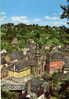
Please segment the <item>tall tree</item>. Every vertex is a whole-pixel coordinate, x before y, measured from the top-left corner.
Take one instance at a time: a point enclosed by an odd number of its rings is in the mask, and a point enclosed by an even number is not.
[[[67,0],[67,5],[62,5],[61,7],[63,11],[63,13],[61,15],[61,19],[62,19],[66,18],[67,20],[67,24],[69,24],[69,0]]]

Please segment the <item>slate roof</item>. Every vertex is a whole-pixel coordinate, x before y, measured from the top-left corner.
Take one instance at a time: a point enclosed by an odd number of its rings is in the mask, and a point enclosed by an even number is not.
[[[17,62],[11,65],[12,64],[9,64],[10,66],[9,70],[13,70],[14,66],[13,68],[14,64],[15,64],[15,68],[17,72],[20,71],[26,67],[33,66],[37,66],[38,64],[36,60],[36,57],[40,57],[45,54],[43,54],[43,53],[38,50],[38,47],[36,51],[36,44],[34,43],[28,42],[27,47],[26,45],[26,50],[27,50],[25,55],[23,52],[25,49],[22,51],[16,51],[9,54],[8,53],[9,58],[10,56],[12,60],[16,60],[17,58],[18,62]]]
[[[14,52],[13,52],[9,54],[6,54],[10,57],[11,57],[12,60],[18,59],[22,59],[24,56],[22,52],[16,51]]]
[[[37,93],[38,92],[40,87],[42,86],[45,81],[44,80],[36,79],[38,78],[34,78],[30,81],[31,85],[31,91]],[[28,82],[27,81],[27,83],[28,83]]]
[[[3,88],[4,90],[8,89],[6,90],[25,90],[23,91],[27,90],[25,88],[25,84],[21,83],[23,84],[18,83],[14,83],[13,81],[4,80],[6,81],[1,81],[2,85],[4,85]],[[4,82],[5,82],[5,83],[4,84]]]
[[[14,63],[10,64],[9,65],[9,70],[12,70],[12,72],[15,64],[15,71],[19,72],[25,68],[28,68],[30,66],[39,66],[39,64],[37,62],[37,58],[35,57],[41,57],[42,56],[42,52],[41,55],[39,52],[39,55],[36,55],[36,51],[34,50],[31,51],[26,53],[28,54],[24,55],[23,56],[22,52],[14,52],[10,54],[10,56],[13,60],[18,59],[18,61]]]
[[[66,45],[64,49],[63,47],[64,60],[65,64],[64,65],[64,71],[69,71],[69,45],[67,45],[67,47]]]
[[[50,61],[58,61],[56,60],[60,61],[64,61],[64,56],[63,52],[58,50],[55,50],[51,52],[50,55]]]
[[[65,61],[64,70],[69,71],[69,56],[65,56],[64,63]]]
[[[6,89],[11,90],[24,90],[25,92],[25,87],[26,86],[22,85],[17,84],[19,85],[15,84],[8,84],[10,85],[5,85],[4,89],[8,88]]]
[[[37,63],[33,60],[25,61],[21,60],[17,62],[16,63],[9,66],[9,70],[13,71],[14,67],[15,64],[15,71],[18,72],[19,72],[26,68],[29,68],[29,66],[37,66]]]
[[[43,84],[44,81],[42,80],[36,79],[32,79],[31,82],[32,86],[35,86],[33,87],[37,86],[38,88],[38,86]]]

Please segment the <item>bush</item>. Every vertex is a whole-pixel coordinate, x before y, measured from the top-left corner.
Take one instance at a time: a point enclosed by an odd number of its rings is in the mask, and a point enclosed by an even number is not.
[[[1,99],[17,99],[18,95],[17,93],[5,90],[1,90]]]

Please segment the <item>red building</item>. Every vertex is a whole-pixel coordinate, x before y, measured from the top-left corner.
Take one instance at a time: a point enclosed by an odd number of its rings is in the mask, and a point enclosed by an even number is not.
[[[50,71],[60,70],[63,69],[64,63],[64,61],[52,61],[54,62],[50,62],[49,67],[50,65]]]
[[[55,50],[53,51],[50,53],[49,53],[46,66],[46,71],[51,72],[62,71],[64,67],[65,64],[64,59],[64,55],[62,51]]]

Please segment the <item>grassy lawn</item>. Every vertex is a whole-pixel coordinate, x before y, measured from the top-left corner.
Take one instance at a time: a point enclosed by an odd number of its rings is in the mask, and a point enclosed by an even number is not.
[[[51,99],[57,99],[57,97],[53,97],[52,95]]]

